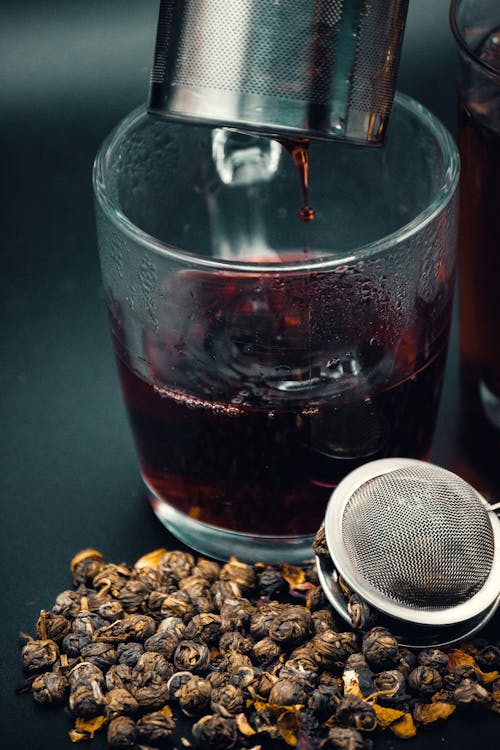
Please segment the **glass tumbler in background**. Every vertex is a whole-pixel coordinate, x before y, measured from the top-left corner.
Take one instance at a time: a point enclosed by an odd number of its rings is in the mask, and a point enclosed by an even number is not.
[[[225,559],[233,553],[244,559],[303,561],[311,556],[311,539],[321,523],[330,493],[348,471],[371,459],[394,455],[428,457],[443,377],[453,295],[458,157],[453,140],[436,119],[415,101],[397,96],[385,149],[369,149],[318,141],[311,145],[310,199],[318,218],[306,223],[299,222],[300,189],[292,158],[274,141],[228,130],[164,122],[139,109],[122,122],[102,146],[95,163],[94,182],[102,271],[119,373],[142,471],[156,514],[176,536],[204,553]]]
[[[459,146],[461,159],[459,252],[460,256],[460,329],[462,409],[464,443],[478,461],[497,470],[500,459],[500,304],[498,291],[500,274],[500,0],[455,0],[451,7],[451,22],[458,46],[460,63],[459,102]]]

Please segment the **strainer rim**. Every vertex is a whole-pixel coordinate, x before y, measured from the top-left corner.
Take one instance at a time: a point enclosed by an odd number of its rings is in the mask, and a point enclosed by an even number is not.
[[[362,597],[368,604],[385,613],[401,620],[427,625],[453,625],[476,616],[487,609],[500,595],[500,521],[487,502],[474,488],[469,485],[487,512],[491,525],[494,543],[494,552],[490,571],[479,591],[465,602],[438,610],[415,608],[399,604],[357,575],[355,569],[350,560],[341,531],[343,512],[353,493],[369,480],[402,468],[415,467],[436,468],[451,475],[455,479],[462,479],[448,470],[434,464],[416,459],[400,458],[387,458],[373,461],[357,468],[342,480],[332,494],[328,503],[324,521],[326,542],[333,564],[350,589]]]

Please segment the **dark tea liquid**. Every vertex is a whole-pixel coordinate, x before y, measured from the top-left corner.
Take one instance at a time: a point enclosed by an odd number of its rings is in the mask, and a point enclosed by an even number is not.
[[[462,388],[464,419],[464,436],[469,447],[482,458],[500,460],[500,313],[499,292],[500,270],[500,85],[499,81],[496,100],[483,102],[479,91],[477,100],[461,104],[459,122],[459,143],[462,166],[460,204],[460,338],[462,365]],[[500,72],[500,29],[490,35],[479,52],[481,57]]]
[[[145,480],[156,496],[196,520],[235,531],[272,536],[313,534],[319,528],[331,491],[348,472],[368,460],[393,455],[427,459],[444,368],[448,321],[441,321],[442,332],[425,351],[417,351],[421,333],[416,327],[395,336],[378,321],[376,307],[366,309],[366,318],[345,311],[345,289],[332,290],[334,275],[269,274],[271,278],[223,272],[181,271],[166,293],[165,319],[155,334],[144,333],[143,348],[147,369],[140,374],[129,360],[116,315],[113,326],[121,380]],[[421,303],[418,317],[426,327],[433,303]]]

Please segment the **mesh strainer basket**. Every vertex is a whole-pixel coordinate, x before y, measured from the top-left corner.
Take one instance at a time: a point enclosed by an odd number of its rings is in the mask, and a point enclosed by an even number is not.
[[[269,133],[342,139],[363,144],[379,144],[383,141],[393,101],[408,4],[407,0],[256,0],[161,0],[151,87],[150,112],[173,119],[195,121]]]
[[[500,592],[500,522],[495,513],[498,507],[489,505],[470,485],[451,472],[421,461],[395,458],[373,461],[352,472],[339,485],[330,499],[324,522],[326,542],[331,559],[317,559],[320,581],[330,602],[345,619],[351,621],[347,601],[350,593],[356,595],[373,610],[379,624],[385,624],[404,646],[423,647],[455,642],[477,631],[492,615],[498,603]]]

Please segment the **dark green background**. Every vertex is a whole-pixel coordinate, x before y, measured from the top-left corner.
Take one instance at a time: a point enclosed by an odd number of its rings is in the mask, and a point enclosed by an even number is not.
[[[100,288],[90,176],[93,157],[102,139],[121,117],[146,98],[158,3],[151,0],[39,0],[35,2],[2,0],[0,11],[1,292],[1,470],[1,626],[0,745],[20,750],[69,748],[68,720],[62,712],[39,710],[28,697],[15,697],[14,688],[20,677],[18,631],[32,631],[39,608],[50,607],[57,593],[69,585],[68,561],[76,550],[86,546],[99,547],[110,561],[131,561],[156,546],[179,546],[156,521],[147,505],[118,388]],[[454,131],[455,125],[455,53],[448,27],[446,0],[412,0],[398,88],[422,101]],[[468,712],[423,733],[407,747],[418,749],[493,747],[500,725],[498,717],[481,715],[478,722]],[[456,345],[452,343],[433,459],[466,474],[467,466],[459,459]],[[376,744],[382,748],[402,746],[388,734]],[[106,746],[101,737],[91,746],[97,750]]]

